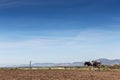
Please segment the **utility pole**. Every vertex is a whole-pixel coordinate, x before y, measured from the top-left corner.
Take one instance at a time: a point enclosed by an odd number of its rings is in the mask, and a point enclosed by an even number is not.
[[[31,69],[32,68],[32,64],[30,63],[32,63],[30,59],[29,68]]]

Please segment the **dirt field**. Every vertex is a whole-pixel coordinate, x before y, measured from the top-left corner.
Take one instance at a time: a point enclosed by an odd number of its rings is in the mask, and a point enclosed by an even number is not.
[[[74,70],[0,70],[0,80],[120,80],[120,71],[99,71],[101,72],[97,71],[90,71]]]

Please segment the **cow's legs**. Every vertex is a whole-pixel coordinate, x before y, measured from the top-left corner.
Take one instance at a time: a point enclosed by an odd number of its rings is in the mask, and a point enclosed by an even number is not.
[[[90,71],[92,70],[92,66],[90,66],[88,67]]]

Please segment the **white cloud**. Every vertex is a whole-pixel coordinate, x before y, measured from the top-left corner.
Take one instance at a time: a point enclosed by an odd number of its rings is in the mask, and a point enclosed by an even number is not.
[[[90,30],[80,31],[75,34],[74,37],[70,31],[66,31],[66,34],[70,34],[67,37],[63,35],[61,36],[40,36],[34,36],[32,35],[31,37],[26,35],[23,35],[23,39],[21,34],[20,38],[22,38],[19,40],[15,38],[19,38],[17,37],[12,39],[16,39],[15,41],[13,40],[14,41],[7,39],[9,40],[0,41],[0,48],[1,60],[7,59],[6,60],[10,59],[14,60],[15,59],[19,59],[19,62],[22,58],[23,59],[22,61],[30,59],[37,60],[35,61],[39,60],[47,62],[52,61],[50,62],[56,61],[60,62],[61,60],[62,59],[69,62],[71,61],[84,60],[99,58],[116,58],[120,57],[120,55],[114,55],[120,53],[119,49],[120,41],[120,35],[119,37],[120,32],[114,31],[95,30],[92,29],[93,30]],[[54,34],[56,35],[57,34],[56,30]],[[20,35],[16,35],[14,36],[18,36]],[[3,35],[2,38],[4,38]],[[62,35],[62,30],[61,33]],[[28,57],[29,54],[29,59]],[[71,35],[73,36],[70,36]],[[12,61],[11,62],[12,64]]]
[[[46,39],[44,36],[44,38],[40,37],[41,36],[35,37],[31,36],[31,39],[30,37],[30,35],[28,39],[27,40],[27,35],[25,39],[25,34],[24,36],[23,34],[24,38],[24,40],[18,41],[13,42],[8,40],[9,41],[1,42],[0,43],[0,48],[17,48],[21,47],[32,48],[43,47],[50,48],[48,47],[62,46],[66,47],[70,46],[68,47],[73,46],[71,47],[75,46],[73,47],[78,46],[87,46],[85,47],[89,46],[98,45],[99,47],[99,43],[106,42],[106,43],[113,40],[114,43],[114,40],[118,40],[120,39],[119,35],[120,33],[118,32],[107,31],[99,30],[85,30],[87,31],[83,31],[78,34],[74,35],[76,36],[63,37],[65,36],[61,37],[57,36],[53,37],[48,36],[48,38],[46,35]],[[66,34],[70,34],[72,33],[68,33]],[[18,34],[17,36],[19,36]]]

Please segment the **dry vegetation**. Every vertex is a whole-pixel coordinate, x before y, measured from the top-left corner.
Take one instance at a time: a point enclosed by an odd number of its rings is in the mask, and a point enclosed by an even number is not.
[[[120,80],[120,71],[93,71],[77,70],[0,70],[0,80]]]

